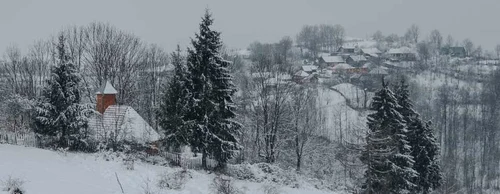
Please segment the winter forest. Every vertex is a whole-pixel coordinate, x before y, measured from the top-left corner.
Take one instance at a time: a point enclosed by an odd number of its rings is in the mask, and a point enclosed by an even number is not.
[[[52,193],[51,188],[61,187],[60,193],[215,193],[219,194],[256,193],[274,194],[283,193],[431,194],[500,193],[500,121],[500,104],[497,99],[500,95],[500,44],[492,49],[483,48],[469,39],[459,40],[435,30],[426,33],[415,24],[409,25],[404,34],[374,32],[363,38],[352,38],[340,24],[307,24],[293,34],[272,42],[256,41],[244,48],[235,48],[224,42],[224,31],[217,30],[217,13],[207,8],[200,16],[196,31],[189,35],[190,44],[176,46],[177,50],[168,50],[109,23],[95,22],[80,26],[63,26],[60,31],[45,39],[35,41],[25,53],[15,44],[7,45],[0,62],[0,193]],[[54,173],[51,179],[47,173]]]

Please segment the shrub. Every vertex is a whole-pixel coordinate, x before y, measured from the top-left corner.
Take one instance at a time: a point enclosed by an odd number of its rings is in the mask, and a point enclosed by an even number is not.
[[[161,189],[173,189],[178,190],[182,189],[187,181],[188,178],[192,178],[192,177],[189,171],[185,168],[182,169],[175,172],[161,174],[158,183],[158,187]]]
[[[9,176],[7,180],[2,182],[3,184],[3,191],[6,191],[10,193],[8,194],[24,194],[25,192],[23,185],[25,182],[25,181],[18,178],[13,178]]]
[[[239,165],[227,165],[226,169],[226,174],[232,177],[234,177],[241,180],[255,180],[256,178],[256,177],[250,165],[248,164],[243,164]]]
[[[220,176],[216,176],[213,180],[211,187],[213,191],[214,194],[241,194],[244,192],[243,191],[237,188],[234,184],[232,180],[228,177]]]

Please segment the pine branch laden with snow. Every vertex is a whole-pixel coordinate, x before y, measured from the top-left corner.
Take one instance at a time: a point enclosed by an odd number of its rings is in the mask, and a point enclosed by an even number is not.
[[[432,190],[438,188],[441,184],[442,179],[439,165],[438,164],[437,159],[439,152],[438,146],[429,122],[423,122],[419,115],[413,108],[413,104],[409,97],[409,89],[404,78],[402,78],[396,89],[397,93],[396,97],[399,105],[398,110],[401,114],[408,127],[408,145],[411,150],[411,155],[415,162],[413,168],[419,175],[414,181],[417,186],[416,188],[419,192],[428,193]]]

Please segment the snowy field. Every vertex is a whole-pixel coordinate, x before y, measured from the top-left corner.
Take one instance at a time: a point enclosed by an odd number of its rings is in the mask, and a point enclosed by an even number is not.
[[[353,142],[359,142],[359,137],[363,135],[366,128],[366,113],[360,112],[355,110],[348,106],[347,106],[345,98],[339,93],[333,90],[327,88],[319,87],[319,101],[318,105],[323,115],[324,122],[325,124],[326,134],[324,134],[332,140],[339,140]]]
[[[365,99],[365,91],[358,87],[352,84],[348,83],[342,83],[331,87],[334,89],[338,91],[343,94],[344,97],[350,100],[351,105],[357,108],[362,108],[364,107]],[[373,92],[367,92],[366,95],[366,102],[367,108],[370,103],[371,103],[371,99],[373,98],[374,94]]]
[[[497,66],[491,65],[486,65],[489,63],[486,63],[487,61],[483,62],[487,64],[480,63],[480,65],[478,64],[468,64],[457,66],[456,69],[461,72],[465,72],[475,74],[483,75],[487,75],[489,74],[497,69]]]
[[[149,187],[155,194],[161,194],[165,193],[174,194],[206,194],[211,193],[211,184],[215,175],[207,173],[203,171],[191,171],[192,178],[188,180],[186,184],[182,190],[172,190],[160,189],[156,186],[160,174],[178,170],[178,168],[173,168],[158,166],[137,162],[134,165],[135,170],[127,170],[120,159],[106,161],[100,154],[80,154],[58,152],[12,145],[0,144],[0,153],[2,160],[0,163],[0,178],[3,182],[10,176],[14,178],[19,178],[25,181],[24,186],[26,193],[35,194],[117,194],[122,193],[116,178],[115,172],[118,176],[123,188],[125,194],[140,194],[145,193],[145,188]],[[265,183],[260,183],[236,180],[235,185],[246,193],[264,193],[264,187]],[[297,194],[301,193],[316,194],[331,193],[333,192],[322,191],[306,186],[296,189],[284,186],[278,186],[281,193]],[[8,194],[3,190],[3,184],[0,190],[0,194]]]

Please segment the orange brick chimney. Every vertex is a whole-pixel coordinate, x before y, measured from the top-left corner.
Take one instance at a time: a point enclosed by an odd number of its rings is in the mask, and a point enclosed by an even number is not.
[[[107,82],[96,92],[96,110],[102,114],[103,114],[106,109],[110,106],[116,104],[116,94],[118,93],[114,87],[113,87],[109,81],[105,81]]]

